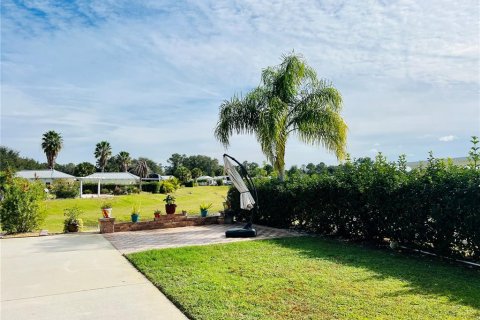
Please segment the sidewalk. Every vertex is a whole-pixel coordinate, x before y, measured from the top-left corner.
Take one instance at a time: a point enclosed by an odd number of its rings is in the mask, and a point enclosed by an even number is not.
[[[4,320],[17,319],[113,319],[187,319],[184,315],[156,288],[141,274],[100,234],[76,234],[74,235],[64,235],[0,240],[0,250],[1,264],[0,275],[1,297],[0,318]]]

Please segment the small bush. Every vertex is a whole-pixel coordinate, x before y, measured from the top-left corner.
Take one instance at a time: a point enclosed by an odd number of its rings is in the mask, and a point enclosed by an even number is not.
[[[223,186],[224,184],[224,180],[222,179],[216,179],[216,182],[217,186]]]
[[[102,188],[101,190],[101,194],[110,194],[112,191],[107,188]]]
[[[160,188],[160,192],[164,194],[169,193],[171,193],[175,191],[176,189],[174,184],[169,181],[171,180],[165,180],[167,181],[162,181],[161,187]]]
[[[8,177],[2,187],[3,191],[3,199],[0,203],[0,224],[3,230],[9,233],[15,233],[30,232],[38,229],[43,219],[43,213],[40,209],[40,203],[45,197],[44,185],[39,182],[29,182],[28,180],[17,178],[13,178],[13,174],[8,173]]]
[[[79,196],[79,184],[72,181],[70,181],[63,179],[58,179],[51,184],[51,192],[58,198],[74,198],[78,196]]]
[[[198,186],[198,183],[195,182],[195,180],[189,180],[191,181],[187,181],[185,184],[185,187],[194,187]]]

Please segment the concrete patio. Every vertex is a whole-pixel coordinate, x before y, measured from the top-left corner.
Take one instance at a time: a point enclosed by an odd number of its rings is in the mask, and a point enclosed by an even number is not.
[[[299,236],[303,234],[293,231],[256,225],[257,237],[253,238],[225,238],[225,232],[228,228],[244,226],[240,224],[236,225],[214,224],[215,225],[196,226],[176,228],[129,232],[119,232],[102,235],[110,241],[115,248],[124,254],[152,249],[156,249],[198,245],[205,245],[219,243],[227,243],[241,241],[248,241],[286,237]]]
[[[1,320],[32,319],[117,319],[187,319],[184,315],[154,286],[140,273],[106,240],[100,234],[67,234],[54,236],[7,239],[0,240],[1,252],[1,287],[0,316]]]

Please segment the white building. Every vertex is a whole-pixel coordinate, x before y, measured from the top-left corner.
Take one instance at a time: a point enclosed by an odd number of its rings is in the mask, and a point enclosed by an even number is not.
[[[63,179],[74,181],[77,177],[55,170],[23,170],[16,172],[15,176],[21,178],[27,179],[31,181],[39,180],[47,184],[51,184],[54,180]]]
[[[98,172],[78,179],[86,183],[96,183],[100,181],[102,185],[103,184],[108,184],[127,185],[138,184],[140,181],[140,177],[135,175],[128,172]]]

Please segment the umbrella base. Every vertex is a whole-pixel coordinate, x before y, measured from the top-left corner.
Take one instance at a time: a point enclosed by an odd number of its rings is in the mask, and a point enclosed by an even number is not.
[[[248,229],[242,228],[231,228],[226,231],[225,234],[227,238],[241,238],[252,237],[256,237],[257,234],[255,229],[253,228]]]

